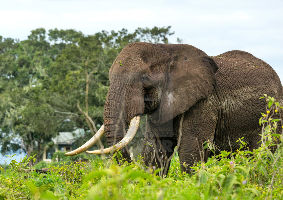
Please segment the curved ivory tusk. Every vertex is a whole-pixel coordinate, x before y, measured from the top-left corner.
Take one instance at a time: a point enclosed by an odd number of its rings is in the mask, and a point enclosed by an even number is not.
[[[70,156],[78,154],[85,151],[95,144],[102,136],[104,133],[104,125],[102,125],[95,135],[88,141],[85,144],[78,148],[70,152],[65,153],[65,155]]]
[[[114,145],[108,148],[99,150],[90,151],[86,151],[87,153],[96,154],[107,154],[118,150],[126,146],[134,137],[137,132],[139,125],[140,120],[140,116],[136,116],[131,120],[129,128],[126,135],[124,137],[121,141]]]

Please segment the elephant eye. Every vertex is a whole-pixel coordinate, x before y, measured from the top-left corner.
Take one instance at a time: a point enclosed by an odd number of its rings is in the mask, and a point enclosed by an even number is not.
[[[149,79],[147,75],[142,75],[141,80],[142,78],[142,82],[150,80]]]
[[[150,85],[150,79],[147,75],[143,74],[145,75],[142,75],[141,80],[144,86],[145,87],[149,87]]]

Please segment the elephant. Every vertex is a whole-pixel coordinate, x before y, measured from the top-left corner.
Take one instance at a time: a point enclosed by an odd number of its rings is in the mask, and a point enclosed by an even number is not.
[[[144,139],[145,144],[142,154],[145,164],[154,168],[162,168],[163,175],[167,174],[174,148],[177,147],[182,171],[191,172],[191,166],[196,162],[201,160],[205,161],[209,155],[209,151],[204,148],[204,143],[210,141],[219,150],[235,150],[239,147],[236,141],[243,136],[250,150],[259,146],[261,128],[258,121],[266,107],[266,101],[259,98],[265,94],[282,101],[283,96],[282,85],[278,76],[271,66],[247,52],[236,50],[229,51],[216,56],[209,56],[203,51],[193,46],[186,44],[155,44],[139,42],[129,44],[123,48],[110,68],[109,75],[110,84],[104,109],[104,124],[95,136],[81,147],[66,154],[73,155],[86,150],[95,143],[104,133],[106,137],[109,148],[86,152],[98,154],[109,153],[120,150],[125,158],[129,159],[129,152],[126,146],[134,136],[138,127],[140,116],[147,116],[147,129]]]

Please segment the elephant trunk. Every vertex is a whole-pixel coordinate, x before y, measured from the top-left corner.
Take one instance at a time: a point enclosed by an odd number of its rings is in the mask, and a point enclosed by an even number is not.
[[[125,134],[131,120],[133,117],[143,114],[144,110],[144,101],[143,92],[142,88],[136,85],[132,86],[128,84],[112,84],[109,89],[106,102],[104,108],[104,116],[105,134],[107,141],[107,145],[113,145],[122,140]]]
[[[122,139],[125,133],[126,126],[125,115],[125,96],[125,92],[124,92],[122,87],[116,87],[110,86],[105,104],[104,109],[104,119],[105,131],[105,135],[107,139],[107,144],[110,146],[115,144]]]

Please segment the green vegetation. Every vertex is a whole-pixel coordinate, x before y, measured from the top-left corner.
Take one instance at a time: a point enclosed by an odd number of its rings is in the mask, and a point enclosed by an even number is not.
[[[49,169],[48,174],[36,172],[34,168],[30,168],[28,164],[33,157],[26,159],[19,163],[13,162],[9,165],[7,169],[1,169],[0,178],[0,199],[224,199],[283,199],[283,163],[282,159],[283,149],[282,143],[283,139],[282,134],[278,134],[283,128],[280,121],[276,117],[282,108],[274,98],[265,96],[267,103],[267,112],[262,114],[260,121],[262,128],[262,138],[260,147],[251,151],[247,148],[243,138],[239,138],[240,149],[235,152],[231,152],[223,151],[219,154],[212,157],[205,163],[201,162],[196,164],[193,168],[194,172],[190,174],[181,173],[177,154],[173,158],[172,163],[167,177],[162,177],[156,176],[157,172],[145,167],[141,161],[130,163],[125,162],[119,166],[116,162],[116,158],[109,159],[94,157],[88,162],[61,162],[48,165]],[[207,147],[213,151],[213,145],[208,143]],[[42,164],[38,163],[37,167]]]

